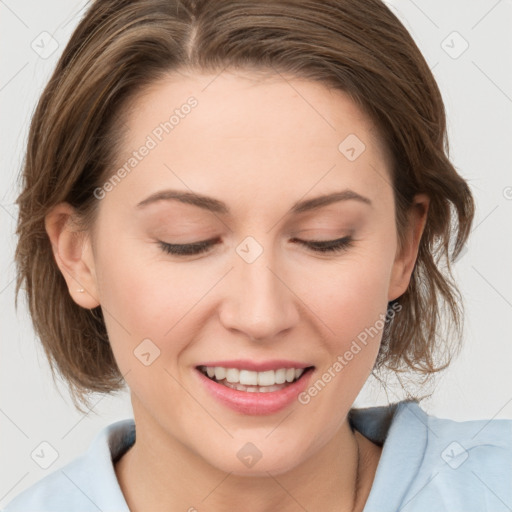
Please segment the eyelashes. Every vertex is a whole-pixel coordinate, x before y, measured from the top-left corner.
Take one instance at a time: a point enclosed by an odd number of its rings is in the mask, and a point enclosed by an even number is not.
[[[352,238],[349,236],[338,239],[326,241],[303,241],[296,239],[300,244],[305,246],[315,252],[328,253],[335,253],[343,251],[348,249],[352,244]]]
[[[209,250],[209,248],[213,246],[215,242],[207,240],[190,244],[170,244],[160,241],[159,244],[164,252],[174,255],[182,256],[195,255],[203,253]]]
[[[208,251],[211,247],[217,243],[218,239],[202,241],[190,244],[171,244],[160,241],[158,242],[160,247],[165,253],[178,256],[186,256],[202,254]],[[347,236],[336,240],[318,241],[305,241],[297,239],[292,240],[296,242],[310,250],[317,253],[338,253],[346,250],[352,246],[353,240],[351,236]]]

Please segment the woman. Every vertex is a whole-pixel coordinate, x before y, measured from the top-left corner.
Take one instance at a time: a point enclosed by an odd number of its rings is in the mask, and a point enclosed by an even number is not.
[[[368,409],[351,408],[370,373],[382,368],[431,375],[448,364],[437,364],[439,313],[444,306],[456,334],[460,334],[459,297],[446,263],[456,258],[468,237],[475,209],[470,189],[445,154],[445,113],[438,87],[422,55],[399,20],[380,1],[98,1],[94,2],[72,36],[39,103],[32,122],[19,206],[18,289],[25,282],[34,325],[54,369],[67,379],[77,407],[91,391],[109,393],[129,385],[135,419],[113,423],[99,433],[87,453],[20,494],[5,510],[101,510],[118,511],[201,510],[288,511],[505,510],[512,505],[510,420],[456,422],[426,415],[416,399]]]

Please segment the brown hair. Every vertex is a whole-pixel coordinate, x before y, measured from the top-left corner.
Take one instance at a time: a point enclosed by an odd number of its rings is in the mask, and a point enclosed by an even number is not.
[[[16,303],[20,288],[25,282],[30,313],[55,377],[55,367],[68,383],[75,406],[80,409],[79,402],[86,404],[89,392],[114,392],[125,385],[111,350],[100,305],[90,310],[79,307],[72,299],[52,252],[43,220],[53,206],[65,200],[75,208],[84,229],[92,228],[99,203],[93,192],[113,173],[112,165],[124,137],[119,128],[136,93],[173,71],[188,70],[219,72],[225,69],[251,69],[291,75],[316,81],[347,93],[374,123],[390,157],[398,238],[401,247],[408,208],[415,193],[425,192],[430,198],[430,207],[408,291],[388,306],[400,312],[387,320],[375,367],[400,372],[411,370],[427,376],[448,366],[451,355],[444,364],[436,364],[436,355],[450,346],[459,349],[462,327],[462,305],[449,268],[467,240],[474,214],[474,202],[469,188],[448,159],[445,112],[440,91],[427,64],[410,34],[381,0],[115,0],[95,0],[70,39],[38,103],[30,128],[19,204]],[[446,308],[448,325],[457,331],[450,344],[441,332],[440,312]]]

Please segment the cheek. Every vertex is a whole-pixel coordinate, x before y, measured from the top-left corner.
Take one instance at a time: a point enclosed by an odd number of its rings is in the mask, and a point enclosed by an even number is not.
[[[316,275],[315,286],[308,289],[308,304],[318,320],[316,324],[323,334],[323,349],[327,351],[327,357],[323,358],[315,379],[300,398],[299,402],[313,411],[320,418],[331,418],[330,430],[323,433],[328,437],[332,435],[364,385],[373,367],[379,350],[387,307],[387,292],[392,258],[390,253],[378,253],[374,247],[366,252],[362,250],[331,268],[324,274],[311,271],[311,276]]]
[[[325,325],[327,333],[340,348],[366,328],[370,327],[375,324],[381,313],[386,313],[389,279],[391,268],[390,258],[369,248],[359,251],[344,259],[340,259],[340,264],[329,264],[328,272],[311,270],[304,293],[314,312]]]
[[[174,355],[186,345],[187,335],[185,331],[190,329],[190,322],[187,323],[187,315],[191,314],[195,305],[210,285],[204,280],[185,270],[182,265],[165,261],[151,245],[152,256],[148,259],[147,246],[151,244],[117,238],[111,241],[105,240],[102,254],[98,257],[100,271],[98,275],[100,301],[104,315],[110,341],[120,367],[127,369],[134,365],[133,352],[144,340],[149,339],[160,349],[162,356],[171,348]],[[141,246],[145,248],[143,253]]]
[[[315,403],[319,413],[330,414],[334,411],[344,411],[353,403],[372,370],[379,350],[386,316],[389,279],[392,266],[394,250],[386,240],[376,241],[354,252],[329,269],[319,281],[320,273],[316,272],[315,286],[310,286],[308,294],[312,310],[319,316],[324,336],[324,346],[329,352],[318,373],[319,381],[311,396],[322,395],[323,399]]]

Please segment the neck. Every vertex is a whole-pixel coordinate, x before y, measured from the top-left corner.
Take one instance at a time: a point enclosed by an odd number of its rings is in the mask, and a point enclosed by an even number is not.
[[[137,422],[136,444],[115,463],[116,475],[131,512],[175,510],[194,511],[206,508],[212,512],[239,509],[249,512],[268,512],[278,510],[285,512],[297,511],[297,507],[305,509],[344,512],[355,512],[363,509],[371,487],[380,455],[381,449],[359,433],[352,431],[346,420],[328,443],[302,463],[283,473],[273,474],[267,471],[260,476],[242,476],[224,472],[209,464],[202,458],[179,441],[160,429],[151,429],[142,423]]]

